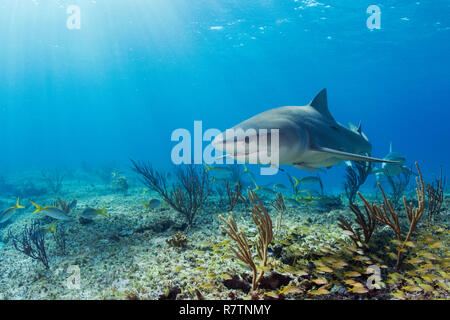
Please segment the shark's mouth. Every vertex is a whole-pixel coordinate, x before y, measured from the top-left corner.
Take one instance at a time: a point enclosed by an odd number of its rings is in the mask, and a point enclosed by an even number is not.
[[[232,157],[238,160],[239,161],[246,162],[252,164],[266,164],[275,161],[275,160],[272,156],[271,152],[268,152],[268,150],[258,150],[256,151],[251,151],[253,152],[248,151],[242,152],[235,152],[234,155],[229,154],[226,156]]]
[[[255,152],[239,152],[235,153],[234,157],[235,156],[237,157],[240,156],[247,156],[257,154],[261,153],[257,151]]]

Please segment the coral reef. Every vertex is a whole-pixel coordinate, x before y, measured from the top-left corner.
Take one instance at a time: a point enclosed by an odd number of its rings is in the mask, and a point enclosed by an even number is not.
[[[349,203],[353,204],[356,194],[360,188],[365,182],[370,174],[372,170],[372,163],[370,162],[352,161],[351,164],[346,166],[346,174],[345,176],[346,180],[344,186],[345,193]]]
[[[359,208],[351,202],[349,204],[350,208],[355,215],[356,216],[355,221],[359,227],[357,229],[352,227],[351,224],[341,217],[338,218],[338,226],[343,229],[346,234],[350,237],[357,247],[362,248],[366,247],[368,245],[376,226],[376,221],[372,214],[372,211],[366,206],[364,207],[365,211],[365,215],[361,212]]]
[[[48,189],[55,194],[60,194],[62,190],[64,178],[65,178],[64,174],[62,174],[61,170],[57,169],[52,169],[54,170],[48,170],[42,171],[42,177],[46,184]]]
[[[278,213],[279,214],[276,220],[276,228],[275,226],[276,233],[279,233],[281,229],[282,225],[282,222],[283,214],[286,210],[286,207],[284,202],[284,198],[282,194],[281,193],[277,193],[277,197],[276,198],[271,205]]]
[[[242,186],[241,182],[237,182],[234,187],[234,188],[231,187],[229,182],[227,181],[225,184],[228,198],[229,210],[231,212],[239,200],[243,202],[243,203],[247,203],[245,198],[242,194]]]
[[[412,175],[412,171],[402,171],[399,175],[395,176],[386,176],[386,178],[389,184],[391,189],[390,198],[394,208],[398,208],[400,200],[405,192],[409,184],[411,175]]]
[[[19,251],[33,259],[40,261],[48,270],[49,266],[49,261],[47,255],[45,244],[45,231],[43,231],[38,220],[34,220],[30,225],[26,225],[23,230],[21,234],[17,236],[10,233],[8,235],[12,242],[15,249]]]
[[[178,168],[177,173],[178,183],[169,188],[166,175],[154,170],[150,164],[140,163],[131,160],[133,165],[133,170],[141,175],[143,183],[150,189],[158,193],[160,197],[166,201],[171,207],[180,213],[185,217],[188,226],[192,226],[197,212],[207,199],[211,191],[209,176],[207,172],[203,167],[197,171],[195,165],[188,165],[183,168]]]
[[[58,197],[56,201],[52,204],[56,207],[60,208],[63,212],[68,213],[76,206],[77,202],[76,198],[71,201],[61,199],[63,198]]]
[[[187,236],[183,235],[181,232],[177,232],[172,238],[166,240],[166,242],[170,245],[174,247],[181,248],[185,248],[187,241]]]
[[[53,239],[56,246],[60,255],[64,256],[67,255],[66,242],[66,233],[63,227],[59,226],[58,226],[53,234]]]
[[[268,247],[273,238],[272,221],[267,211],[263,205],[260,199],[253,191],[249,190],[248,195],[251,202],[252,219],[256,226],[258,231],[258,237],[255,244],[257,255],[262,264],[262,267],[266,267],[268,260]],[[236,243],[237,249],[231,247],[237,258],[248,265],[251,269],[253,273],[252,284],[252,290],[256,290],[258,284],[264,274],[264,270],[262,269],[258,272],[247,238],[243,232],[238,228],[236,222],[232,216],[227,220],[220,216],[220,218],[226,225],[226,227],[222,226],[221,227]]]
[[[444,198],[444,191],[446,180],[442,173],[442,168],[441,166],[439,178],[435,178],[435,181],[431,184],[426,183],[426,191],[428,204],[427,213],[427,223],[432,224],[437,220],[442,207],[443,202]]]
[[[376,220],[360,196],[356,197],[351,208],[343,208],[338,196],[331,194],[299,194],[298,201],[288,197],[291,192],[279,184],[279,193],[270,191],[266,186],[245,195],[246,206],[242,205],[243,200],[237,200],[232,212],[226,219],[217,217],[230,211],[225,185],[228,180],[231,191],[236,190],[230,179],[210,183],[211,190],[223,185],[223,195],[212,191],[203,203],[195,217],[195,227],[187,228],[187,220],[156,191],[144,189],[135,183],[130,183],[127,193],[113,193],[110,186],[80,172],[81,176],[66,175],[61,208],[70,208],[71,198],[76,195],[78,204],[70,210],[69,217],[78,217],[85,207],[108,208],[109,219],[94,218],[84,225],[82,219],[58,221],[44,215],[32,215],[33,208],[27,207],[9,224],[0,229],[0,248],[2,259],[0,266],[0,298],[21,299],[285,299],[448,299],[449,295],[449,200],[444,191],[440,212],[432,224],[424,223],[431,202],[427,199],[421,219],[417,219],[421,206],[410,194],[405,194],[406,206],[402,211],[389,205],[389,194],[385,194],[386,204],[367,191],[364,196],[372,209],[375,204],[390,221],[395,221],[389,208],[394,209],[401,232],[401,242],[391,227]],[[43,235],[48,268],[42,262],[36,263],[22,252],[29,247],[36,252],[36,245],[31,241],[22,241],[23,228],[29,229],[36,220],[40,226],[33,227],[40,232],[26,232],[28,239],[33,235]],[[80,266],[82,283],[81,290],[70,290],[60,283],[67,283],[67,268],[73,265]],[[180,183],[177,174],[164,174],[169,194]],[[151,210],[145,209],[141,202],[156,198],[162,204]],[[34,198],[39,203],[52,203],[55,197],[51,192]],[[23,177],[5,176],[5,180],[15,188],[23,183]],[[405,242],[411,225],[408,216],[417,221],[409,239]],[[9,195],[0,198],[5,208],[12,202]],[[40,178],[40,171],[30,173],[27,179]],[[317,177],[308,177],[310,183],[317,183]],[[423,181],[425,197],[427,197],[427,185]],[[276,226],[272,226],[272,220],[278,215]],[[399,250],[401,255],[399,264],[396,269]],[[26,207],[28,199],[20,199]],[[196,168],[201,182],[201,171]],[[218,204],[222,195],[223,205]]]
[[[364,202],[365,208],[369,211],[373,218],[381,223],[390,227],[395,234],[400,245],[397,248],[397,261],[395,267],[396,271],[401,263],[402,257],[402,253],[406,251],[406,246],[423,214],[424,210],[425,195],[424,192],[424,184],[419,166],[416,162],[416,166],[419,173],[419,178],[416,178],[417,187],[416,191],[418,207],[415,207],[411,202],[408,204],[405,196],[403,196],[404,209],[409,222],[409,229],[406,235],[402,234],[401,226],[398,213],[395,210],[393,202],[386,197],[385,193],[380,184],[378,184],[384,200],[382,205],[370,204],[359,192],[358,194]]]

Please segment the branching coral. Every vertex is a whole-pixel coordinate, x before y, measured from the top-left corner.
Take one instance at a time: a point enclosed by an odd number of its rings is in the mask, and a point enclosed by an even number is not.
[[[250,190],[248,190],[249,196],[251,200],[251,209],[252,213],[251,216],[254,222],[257,227],[258,233],[258,237],[256,245],[258,255],[259,259],[263,261],[263,266],[267,266],[268,251],[268,247],[271,242],[273,238],[273,230],[272,221],[268,213],[259,197]],[[249,195],[252,194],[252,196]]]
[[[274,209],[276,209],[279,214],[276,221],[276,227],[275,229],[277,233],[278,233],[281,227],[282,222],[283,214],[286,210],[286,206],[285,205],[283,196],[281,193],[277,193],[277,197],[272,204],[271,204]]]
[[[406,189],[409,184],[412,173],[411,171],[402,171],[399,175],[391,177],[392,176],[386,176],[387,181],[388,181],[392,191],[391,192],[390,197],[394,208],[397,208],[402,197]]]
[[[228,199],[229,207],[229,211],[232,211],[235,206],[236,205],[238,200],[240,200],[245,203],[246,201],[243,195],[242,194],[242,186],[241,182],[237,182],[233,190],[230,185],[227,181],[226,183],[226,187]]]
[[[415,229],[424,212],[424,184],[419,166],[416,162],[416,165],[419,175],[416,181],[417,186],[416,191],[418,205],[416,208],[411,201],[408,205],[405,195],[403,198],[404,209],[409,222],[409,229],[405,237],[401,230],[401,225],[399,221],[399,216],[395,209],[391,200],[387,198],[385,193],[380,184],[378,184],[384,200],[382,205],[380,206],[373,203],[371,205],[358,191],[358,194],[364,202],[366,210],[368,210],[374,219],[385,225],[389,226],[394,232],[400,244],[397,249],[397,261],[395,267],[396,271],[399,267],[402,260],[402,254],[405,250],[406,243],[410,240]]]
[[[57,232],[53,232],[53,239],[58,249],[60,254],[65,256],[67,254],[66,247],[66,236],[65,231],[63,227],[58,227],[56,231]]]
[[[343,217],[338,218],[338,226],[345,231],[347,231],[347,233],[357,247],[363,247],[363,244],[367,245],[368,244],[375,229],[376,225],[376,221],[367,207],[365,207],[365,216],[357,206],[350,202],[350,208],[355,215],[356,216],[355,221],[359,227],[358,229],[354,229],[349,222],[347,222]]]
[[[25,226],[22,232],[22,234],[17,236],[12,234],[11,229],[9,232],[7,237],[11,239],[15,249],[21,252],[35,260],[41,261],[48,270],[49,266],[49,263],[46,251],[45,244],[45,232],[40,226],[39,222],[35,219],[29,226]]]
[[[143,184],[160,195],[172,208],[182,214],[185,218],[189,226],[192,226],[197,212],[206,200],[211,192],[209,177],[207,171],[203,168],[197,170],[194,165],[188,165],[184,168],[179,168],[177,172],[178,183],[169,188],[167,181],[167,176],[153,169],[150,164],[140,163],[131,160],[133,165],[133,170],[141,175]]]
[[[371,172],[372,166],[372,162],[364,162],[356,161],[351,163],[353,164],[346,167],[346,182],[344,183],[344,187],[347,198],[350,204],[354,202],[356,194],[359,189],[364,183]]]
[[[58,194],[62,191],[63,183],[65,176],[58,169],[54,169],[53,171],[48,170],[46,171],[42,171],[41,173],[43,178],[47,185],[49,190],[51,190],[54,194]]]
[[[268,247],[273,238],[272,221],[267,211],[263,205],[260,199],[253,191],[249,190],[248,192],[252,207],[251,208],[252,214],[251,212],[252,219],[256,226],[258,231],[258,236],[255,243],[258,258],[260,259],[263,267],[267,266],[268,258]],[[221,216],[218,217],[226,224],[226,227],[222,226],[221,227],[230,237],[230,238],[236,242],[237,246],[236,248],[231,247],[237,258],[248,265],[251,269],[253,273],[252,284],[252,290],[256,290],[257,286],[264,274],[264,270],[260,270],[259,273],[256,265],[246,236],[237,225],[236,222],[232,216],[227,220]]]
[[[76,206],[77,202],[76,198],[69,202],[68,200],[63,200],[62,198],[58,197],[56,201],[52,204],[56,207],[60,208],[63,212],[68,213]]]
[[[427,217],[428,223],[433,224],[436,219],[441,209],[444,198],[444,189],[446,180],[442,173],[442,168],[441,166],[439,178],[435,178],[434,183],[430,184],[426,184],[426,190],[428,201]]]

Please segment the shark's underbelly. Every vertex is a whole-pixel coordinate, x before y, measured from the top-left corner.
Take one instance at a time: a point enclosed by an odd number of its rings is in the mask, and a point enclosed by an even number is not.
[[[404,171],[404,169],[402,165],[395,165],[389,164],[391,165],[386,165],[383,167],[383,171],[385,176],[391,176],[389,177],[395,176],[399,174]]]
[[[319,168],[322,167],[329,167],[337,164],[343,161],[342,159],[333,156],[326,153],[313,151],[310,151],[305,153],[300,157],[290,164],[300,164],[309,167]]]

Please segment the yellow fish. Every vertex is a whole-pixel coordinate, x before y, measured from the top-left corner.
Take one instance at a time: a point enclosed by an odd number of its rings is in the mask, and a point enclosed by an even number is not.
[[[304,292],[301,289],[294,286],[287,286],[280,290],[279,291],[280,296],[282,294],[286,295],[287,294],[301,294]]]
[[[422,288],[411,285],[410,286],[406,286],[402,287],[402,290],[404,290],[412,293],[422,291],[424,290]]]
[[[434,243],[429,246],[429,248],[434,249],[439,249],[443,247],[444,246],[442,242],[443,241],[438,241]]]
[[[328,290],[324,289],[316,289],[318,290],[313,290],[308,292],[308,294],[315,295],[321,295],[328,294],[329,292]]]
[[[49,227],[44,229],[44,231],[49,232],[57,232],[56,227],[56,225],[57,221],[54,221]]]
[[[265,292],[264,295],[265,295],[272,298],[277,299],[279,298],[279,295],[277,293],[273,292]]]
[[[9,220],[16,209],[23,209],[24,207],[19,204],[19,197],[18,197],[15,205],[0,212],[0,223],[3,223]]]
[[[368,292],[368,289],[364,288],[365,287],[356,286],[351,289],[348,291],[354,293],[363,294]]]
[[[347,271],[349,272],[344,272],[344,275],[347,277],[353,278],[354,277],[358,277],[362,275],[358,272],[354,271]]]
[[[144,203],[143,201],[142,205],[147,209],[153,209],[159,206],[161,202],[159,201],[161,200],[155,199],[151,199],[148,203]]]
[[[398,299],[403,300],[405,299],[405,295],[404,292],[403,292],[399,290],[398,290],[395,292],[391,293],[391,295]]]
[[[319,285],[327,284],[329,282],[324,278],[320,278],[311,280],[313,282]]]
[[[334,271],[329,267],[325,266],[320,266],[322,267],[318,267],[317,269],[319,273],[330,273]]]

